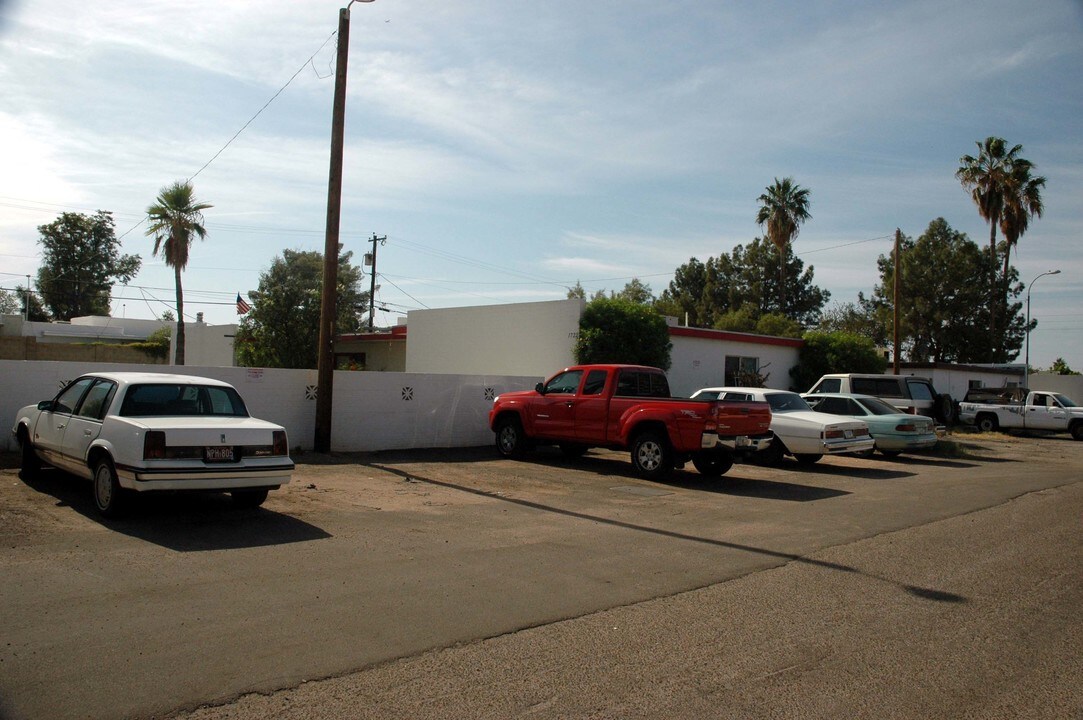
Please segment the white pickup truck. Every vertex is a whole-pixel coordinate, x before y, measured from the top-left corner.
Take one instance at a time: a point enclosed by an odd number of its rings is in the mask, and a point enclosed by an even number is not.
[[[1048,431],[1070,432],[1074,440],[1083,440],[1083,408],[1063,394],[1046,391],[1025,391],[1018,388],[999,392],[986,390],[968,393],[967,397],[959,406],[959,420],[986,432],[1002,429],[1026,429]]]

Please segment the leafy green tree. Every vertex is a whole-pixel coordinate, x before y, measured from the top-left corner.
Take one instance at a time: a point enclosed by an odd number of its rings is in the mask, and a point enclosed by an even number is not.
[[[1050,371],[1051,373],[1059,375],[1080,375],[1081,373],[1073,370],[1070,368],[1063,358],[1058,357],[1051,366]]]
[[[613,297],[624,299],[636,304],[643,305],[651,305],[654,301],[654,297],[649,285],[642,283],[638,278],[634,278],[618,293],[614,293]]]
[[[826,332],[814,331],[806,334],[804,338],[804,344],[799,352],[799,363],[790,370],[794,387],[801,392],[807,391],[824,374],[844,372],[867,373],[879,374],[884,372],[887,362],[870,339],[856,334],[844,332]]]
[[[578,363],[622,363],[648,365],[668,370],[671,364],[671,344],[666,320],[650,307],[618,297],[609,298],[599,297],[587,304],[580,319],[579,334],[573,351]]]
[[[781,181],[776,177],[774,183],[766,188],[765,193],[758,198],[760,206],[756,219],[757,223],[765,227],[766,237],[778,250],[779,292],[779,307],[784,310],[787,306],[785,294],[786,287],[785,276],[786,259],[789,254],[792,242],[799,235],[800,226],[811,217],[809,210],[809,190],[794,183],[792,178],[785,178]]]
[[[14,314],[18,312],[20,307],[20,302],[18,296],[6,290],[0,290],[0,314]]]
[[[252,310],[243,317],[236,335],[237,356],[241,365],[250,366],[312,369],[317,367],[322,284],[323,254],[315,251],[284,250],[280,258],[275,258],[269,270],[261,274],[258,291],[252,294]],[[340,254],[337,281],[336,319],[333,334],[357,332],[361,328],[362,318],[367,312],[368,292],[362,290],[363,271],[350,263],[352,252]]]
[[[168,357],[172,334],[171,327],[162,327],[151,334],[143,341],[131,344],[132,347],[142,351],[152,358],[159,359],[164,359]]]
[[[59,320],[69,320],[73,317],[110,314],[112,284],[117,282],[128,283],[139,271],[142,262],[139,256],[120,254],[121,243],[115,236],[114,223],[111,213],[99,210],[95,214],[63,213],[52,223],[39,226],[42,260],[37,275],[37,285],[42,301],[53,317]]]
[[[758,238],[746,246],[738,245],[728,254],[702,262],[695,258],[675,270],[674,278],[655,304],[656,310],[664,314],[682,318],[687,314],[690,326],[718,328],[721,321],[723,329],[739,329],[732,323],[737,322],[741,329],[752,332],[754,325],[762,315],[775,314],[788,317],[804,327],[814,326],[831,294],[813,284],[814,270],[810,265],[807,269],[801,260],[792,253],[787,254],[785,275],[787,287],[785,308],[780,307],[779,276],[775,271],[775,249],[766,239]]]
[[[877,315],[863,305],[864,295],[859,293],[859,302],[838,303],[828,307],[823,312],[817,330],[821,332],[845,332],[869,338],[877,345],[886,345],[891,335],[891,328],[885,325]]]
[[[576,284],[573,288],[568,288],[567,299],[578,298],[586,300],[586,292],[580,281],[577,280]]]
[[[1025,322],[1021,314],[1022,304],[1016,300],[1022,292],[1016,269],[1009,267],[1010,297],[1014,302],[1003,307],[1007,322],[1002,324],[999,338],[990,335],[991,306],[988,288],[974,279],[986,277],[998,262],[963,233],[955,231],[942,217],[930,223],[924,234],[916,241],[905,237],[901,243],[901,262],[900,353],[912,361],[961,362],[1004,362],[1018,354],[1025,334]],[[878,260],[881,282],[867,299],[861,296],[865,309],[876,316],[885,328],[892,326],[895,263],[893,250],[889,256],[881,255]]]
[[[28,292],[22,285],[17,285],[15,289],[15,293],[20,300],[20,304],[18,312],[25,315],[29,321],[38,322],[47,322],[52,320],[52,318],[36,293],[32,291]],[[26,308],[28,302],[29,304],[29,309]]]
[[[196,201],[191,183],[178,181],[161,189],[155,203],[146,208],[150,224],[145,235],[154,237],[153,254],[162,256],[166,264],[174,269],[176,296],[177,326],[175,360],[175,365],[184,365],[185,343],[183,297],[181,275],[188,262],[190,249],[194,236],[202,240],[206,235],[202,211],[211,208],[212,204]]]

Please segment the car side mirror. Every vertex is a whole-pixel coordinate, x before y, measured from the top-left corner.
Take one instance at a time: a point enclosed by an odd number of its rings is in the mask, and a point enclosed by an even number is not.
[[[537,393],[545,395],[544,394],[544,388],[543,384],[539,382],[539,383],[536,384],[535,388],[534,388]]]
[[[50,412],[54,410],[55,406],[53,400],[43,400],[45,401],[40,401],[37,405],[38,410]]]

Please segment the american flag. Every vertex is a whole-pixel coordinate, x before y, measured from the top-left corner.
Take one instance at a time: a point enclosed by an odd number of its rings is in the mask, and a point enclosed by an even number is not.
[[[236,310],[238,314],[245,314],[251,310],[250,304],[245,301],[238,292],[236,299]]]

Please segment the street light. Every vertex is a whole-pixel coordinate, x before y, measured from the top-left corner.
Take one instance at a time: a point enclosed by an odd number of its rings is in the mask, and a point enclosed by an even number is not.
[[[1044,272],[1035,277],[1028,286],[1026,302],[1026,328],[1025,351],[1024,388],[1029,388],[1029,338],[1031,330],[1030,319],[1030,303],[1031,291],[1034,283],[1043,276],[1060,274],[1061,270],[1057,269]]]
[[[335,88],[334,92],[326,227],[318,354],[316,411],[314,441],[314,452],[325,453],[330,451],[334,360],[332,347],[336,307],[342,175],[347,67],[348,63],[350,7],[354,2],[370,3],[375,0],[351,0],[346,7],[340,9],[339,17]]]

